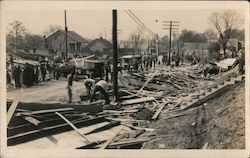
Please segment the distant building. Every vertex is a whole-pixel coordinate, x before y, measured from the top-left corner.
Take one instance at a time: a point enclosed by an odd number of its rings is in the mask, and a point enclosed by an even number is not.
[[[65,31],[63,30],[59,30],[57,31],[46,38],[46,49],[48,49],[49,53],[51,53],[55,55],[64,56],[65,51],[66,53],[65,38]],[[75,54],[79,54],[83,52],[81,50],[85,47],[86,47],[89,42],[81,36],[75,32],[73,31],[68,31],[67,33],[68,51],[68,55],[71,56]]]
[[[108,56],[112,57],[113,47],[112,43],[101,37],[98,39],[96,39],[90,42],[84,49],[84,54],[86,55],[90,55],[94,54],[95,55],[99,58],[104,58],[102,57]]]
[[[191,56],[193,55],[201,60],[204,60],[210,58],[209,47],[209,43],[198,43],[188,42],[184,42],[184,47],[183,45],[182,50],[186,56]]]

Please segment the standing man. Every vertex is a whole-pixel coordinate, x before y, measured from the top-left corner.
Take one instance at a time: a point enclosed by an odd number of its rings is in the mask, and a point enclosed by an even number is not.
[[[21,71],[20,66],[15,66],[14,70],[13,71],[13,77],[15,81],[15,87],[17,88],[21,88],[20,78],[21,76]]]
[[[38,67],[36,64],[33,69],[34,81],[35,84],[38,85],[38,81],[39,73]]]
[[[23,71],[23,84],[28,87],[29,85],[29,68],[28,63],[26,63]]]
[[[86,80],[85,78],[84,83],[88,97],[91,97],[91,90],[93,90],[94,89],[95,81],[96,80],[92,79],[91,75],[88,74],[86,77]]]
[[[72,101],[72,94],[73,86],[72,88],[73,84],[73,81],[75,73],[75,67],[69,75],[68,75],[67,79],[67,83],[66,87],[68,95],[68,102],[71,103]]]
[[[239,70],[240,74],[244,74],[244,70],[245,60],[245,55],[243,51],[241,49],[238,54],[239,66]]]
[[[95,95],[97,91],[101,92],[101,95],[102,93],[105,99],[105,104],[111,103],[110,102],[109,97],[107,93],[108,84],[105,80],[102,80],[98,81],[95,85],[94,90],[91,96],[90,102],[92,102]]]

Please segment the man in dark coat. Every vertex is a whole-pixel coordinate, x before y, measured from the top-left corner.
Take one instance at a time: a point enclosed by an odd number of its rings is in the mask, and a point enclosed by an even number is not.
[[[23,81],[26,86],[29,87],[32,85],[32,78],[33,78],[32,74],[32,70],[29,64],[27,63],[26,62],[25,67],[23,73]]]
[[[21,76],[21,71],[20,66],[16,66],[13,71],[13,77],[15,81],[15,87],[17,88],[21,88],[20,78]]]

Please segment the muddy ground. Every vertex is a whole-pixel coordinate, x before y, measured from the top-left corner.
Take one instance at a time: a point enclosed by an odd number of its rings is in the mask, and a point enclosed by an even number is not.
[[[150,127],[156,129],[156,137],[158,137],[145,145],[145,149],[156,149],[160,148],[173,149],[199,149],[203,148],[212,149],[245,149],[245,83],[239,83],[239,84],[231,88],[220,96],[209,101],[205,105],[194,108],[184,112],[181,116],[172,118],[168,118],[168,113],[162,113],[157,121],[150,124]]]

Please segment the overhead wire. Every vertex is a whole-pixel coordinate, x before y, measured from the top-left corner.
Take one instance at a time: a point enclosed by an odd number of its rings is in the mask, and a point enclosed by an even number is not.
[[[144,25],[144,27],[146,30],[147,31],[150,33],[153,33],[151,34],[155,35],[152,30],[151,30],[147,27],[146,26],[134,13],[130,10],[128,10],[138,21],[139,22],[140,22],[143,27]]]
[[[130,18],[132,18],[133,21],[136,22],[137,25],[142,29],[148,32],[149,33],[150,33],[155,36],[156,35],[152,32],[153,31],[146,27],[146,25],[130,10],[128,10],[128,11],[124,9],[125,13],[127,13],[128,14]]]

